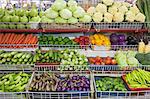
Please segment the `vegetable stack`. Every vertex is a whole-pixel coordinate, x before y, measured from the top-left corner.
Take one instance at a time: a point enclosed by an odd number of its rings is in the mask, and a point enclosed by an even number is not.
[[[0,44],[30,44],[30,45],[34,44],[32,45],[37,44],[38,40],[37,36],[36,36],[32,34],[22,34],[8,33],[9,34],[4,33],[6,34],[2,33],[0,35]],[[10,48],[18,48],[27,47],[25,46],[20,46],[14,45],[16,46],[7,46]],[[3,47],[7,47],[5,46],[0,46]]]
[[[10,52],[6,52],[2,50],[0,50],[0,64],[33,64],[37,61],[35,60],[34,59],[34,55],[32,53],[24,52],[20,52],[14,51]]]
[[[23,92],[25,90],[25,86],[26,87],[31,75],[26,73],[21,72],[19,73],[12,73],[1,76],[0,81],[0,92]]]
[[[143,69],[138,69],[134,70],[130,73],[126,74],[125,79],[131,88],[150,88],[150,72],[142,70]]]

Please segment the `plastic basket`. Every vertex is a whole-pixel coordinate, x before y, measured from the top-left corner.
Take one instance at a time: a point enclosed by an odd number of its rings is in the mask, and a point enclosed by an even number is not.
[[[0,22],[0,29],[39,29],[39,23],[35,23],[27,22],[29,23],[15,22]]]
[[[33,92],[29,91],[29,87],[32,81],[34,76],[45,72],[40,71],[38,72],[33,72],[32,78],[31,79],[27,87],[27,92],[31,93],[33,94],[29,94],[30,99],[32,99],[36,97],[37,98],[41,97],[40,98],[40,99],[47,98],[51,99],[58,98],[64,99],[69,98],[82,98],[86,97],[86,99],[91,99],[91,97],[92,85],[91,85],[92,83],[91,76],[89,71],[85,72],[62,72],[64,73],[60,72],[50,72],[54,74],[59,74],[62,76],[60,77],[65,77],[67,75],[77,75],[82,76],[80,75],[88,77],[90,80],[90,91],[77,91],[61,92],[54,92],[56,91],[52,92]]]
[[[56,24],[58,23],[40,23],[41,28],[44,29],[90,29],[91,27],[91,23],[78,23],[74,24],[64,23],[60,24],[62,23]]]

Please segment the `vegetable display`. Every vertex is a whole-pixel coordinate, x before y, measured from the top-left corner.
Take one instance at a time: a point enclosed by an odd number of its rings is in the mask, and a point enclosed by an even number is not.
[[[135,58],[136,52],[134,51],[128,51],[126,52],[118,51],[115,56],[115,58],[118,64],[121,68],[123,68],[127,66],[132,66],[130,67],[139,66],[139,61]]]
[[[72,50],[66,49],[62,51],[61,50],[62,57],[60,65],[61,64],[62,65],[60,69],[63,70],[86,70],[87,69],[88,61],[87,57],[85,55],[81,54],[78,54],[80,53],[76,50]]]
[[[0,86],[1,84],[0,91],[3,92],[24,92],[29,80],[31,75],[26,73],[21,72],[19,73],[12,73],[4,75],[1,76],[0,81]]]
[[[17,52],[19,51],[6,52],[2,50],[0,50],[0,64],[33,64],[37,61],[35,60],[34,59],[34,55],[32,53],[26,52]]]
[[[20,22],[19,24],[13,23],[9,24],[5,23],[7,24],[2,24],[1,23],[0,28],[5,29],[7,28],[12,29],[29,29],[31,28],[31,24],[27,24],[30,23],[37,23],[41,21],[41,19],[38,13],[39,13],[38,10],[34,4],[30,10],[29,10],[22,8],[14,8],[10,10],[5,9],[1,8],[0,7],[0,11],[4,12],[5,13],[1,13],[1,18],[0,22]]]
[[[86,46],[84,45],[89,45],[90,43],[89,37],[87,36],[79,36],[81,37],[77,37],[74,39],[72,40],[74,41],[78,44],[79,44],[81,48],[85,48]]]
[[[6,33],[1,33],[0,36],[0,44],[32,44],[30,45],[35,44],[37,44],[38,40],[37,36],[32,34],[18,34],[12,33],[4,34]],[[15,47],[20,48],[25,46],[7,46],[10,48],[11,48]]]
[[[93,7],[93,6],[88,9],[87,12],[92,18],[94,22],[98,23],[101,22],[105,22],[109,23],[114,22],[145,22],[145,20],[147,16],[147,14],[145,17],[144,13],[141,13],[137,6],[126,2],[122,2],[111,0],[101,0],[103,1],[99,3],[95,6],[97,7]],[[146,3],[147,7],[149,6]],[[140,1],[142,0],[138,0]],[[148,3],[148,0],[147,1]]]
[[[114,59],[108,56],[104,58],[102,58],[98,56],[96,57],[92,57],[88,58],[88,59],[90,63],[90,64],[95,65],[116,65],[117,63],[118,62]]]
[[[138,61],[143,65],[150,65],[150,53],[145,54],[143,53],[137,53],[136,56],[135,56]]]
[[[50,36],[43,35],[39,37],[39,44],[44,45],[44,44],[46,45],[50,44],[48,45],[76,45],[76,44],[73,40],[68,37],[56,37],[49,35]]]
[[[57,90],[58,91],[90,91],[90,79],[85,76],[73,75],[74,76],[67,75],[66,76],[60,79],[58,83]]]
[[[143,41],[142,39],[140,43],[139,41],[138,52],[141,53],[150,53],[150,42],[148,42],[147,46]]]
[[[99,77],[99,81],[97,78],[96,83],[96,87],[98,91],[127,91],[127,89],[125,87],[123,82],[121,78],[117,77],[118,78],[110,77]]]
[[[150,80],[150,73],[147,71],[145,71],[141,69],[137,69],[135,70],[134,70],[131,72],[125,75],[125,77],[124,77],[126,82],[127,82],[128,85],[129,83],[129,87],[134,88],[150,88],[149,82]]]
[[[110,40],[112,45],[126,45],[126,39],[125,35],[121,34],[117,35],[118,34],[114,33],[110,35]]]
[[[34,76],[30,85],[29,86],[29,91],[45,91],[43,92],[48,91],[56,91],[58,80],[56,75],[52,74],[45,72],[47,73],[38,74]]]
[[[38,49],[37,51],[36,49],[36,54],[34,55],[34,59],[35,59],[37,63],[60,63],[61,59],[61,55],[62,56],[60,52],[58,51],[51,50],[44,52],[42,52],[42,51]]]
[[[84,9],[78,5],[76,1],[74,0],[70,0],[67,2],[64,0],[55,0],[51,7],[45,10],[47,11],[44,11],[44,15],[41,19],[41,22],[50,23],[69,23],[74,24],[79,22],[88,23],[86,22],[91,22],[92,20],[91,16],[87,14],[86,13]]]
[[[136,3],[139,9],[146,17],[146,22],[150,22],[150,11],[149,7],[150,1],[148,0],[137,0]]]
[[[95,34],[90,36],[90,40],[93,45],[102,46],[110,47],[111,43],[110,44],[110,40],[107,36],[100,34]]]

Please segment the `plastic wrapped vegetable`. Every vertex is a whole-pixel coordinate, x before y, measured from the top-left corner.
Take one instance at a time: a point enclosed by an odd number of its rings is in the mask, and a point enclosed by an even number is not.
[[[96,11],[99,12],[103,14],[107,12],[107,6],[105,4],[99,3],[96,7]]]
[[[118,12],[118,10],[116,6],[113,6],[108,8],[108,12],[112,14],[113,15]]]
[[[68,19],[72,17],[72,12],[71,11],[67,9],[64,9],[60,11],[60,16],[65,19]]]
[[[133,12],[129,11],[126,13],[126,15],[125,20],[129,22],[134,22],[135,18],[135,14]]]
[[[73,16],[76,18],[79,18],[84,16],[85,12],[85,10],[81,7],[78,6],[76,11],[73,12]]]
[[[72,17],[68,19],[68,23],[72,23],[73,24],[78,23],[78,19],[73,17]]]
[[[87,10],[87,14],[90,14],[88,15],[93,16],[96,11],[96,8],[95,7],[91,7]]]
[[[120,12],[118,12],[114,14],[113,21],[116,22],[123,22],[124,20],[124,14]]]
[[[135,15],[139,13],[140,11],[135,4],[134,6],[130,7],[130,11],[134,13]]]
[[[79,21],[84,23],[88,23],[92,21],[92,19],[90,15],[85,14],[82,18],[79,19]]]
[[[54,18],[58,17],[58,12],[50,8],[45,11],[45,16],[48,18]]]
[[[98,12],[94,14],[92,18],[93,18],[94,22],[97,22],[98,23],[102,21],[103,19],[103,14],[100,12]]]
[[[126,2],[122,2],[122,6],[130,7],[132,5],[130,3]]]
[[[60,17],[56,17],[58,18],[55,18],[55,22],[58,23],[67,23],[67,20]]]
[[[102,0],[102,1],[105,5],[109,6],[113,4],[114,0]]]
[[[144,14],[140,13],[139,13],[135,16],[135,20],[138,22],[145,22],[145,18],[146,18]]]
[[[127,60],[128,65],[131,66],[138,66],[139,65],[139,61],[134,57],[128,57]]]
[[[135,57],[137,53],[136,51],[128,51],[127,53],[127,57]]]
[[[107,12],[108,13],[104,13],[104,22],[106,22],[111,23],[113,18],[113,15],[112,14]]]
[[[56,11],[59,11],[65,8],[67,4],[66,1],[62,0],[56,0],[52,5],[52,9]]]
[[[118,8],[118,11],[123,13],[124,15],[128,10],[129,9],[125,6],[122,6]]]
[[[122,4],[120,1],[115,1],[112,6],[114,6],[118,8],[123,5]]]

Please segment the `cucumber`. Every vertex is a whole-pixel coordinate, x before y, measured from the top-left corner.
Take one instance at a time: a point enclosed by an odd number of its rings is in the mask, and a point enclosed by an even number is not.
[[[24,59],[24,62],[28,62],[28,59]]]
[[[25,58],[29,59],[32,55],[28,53]]]

